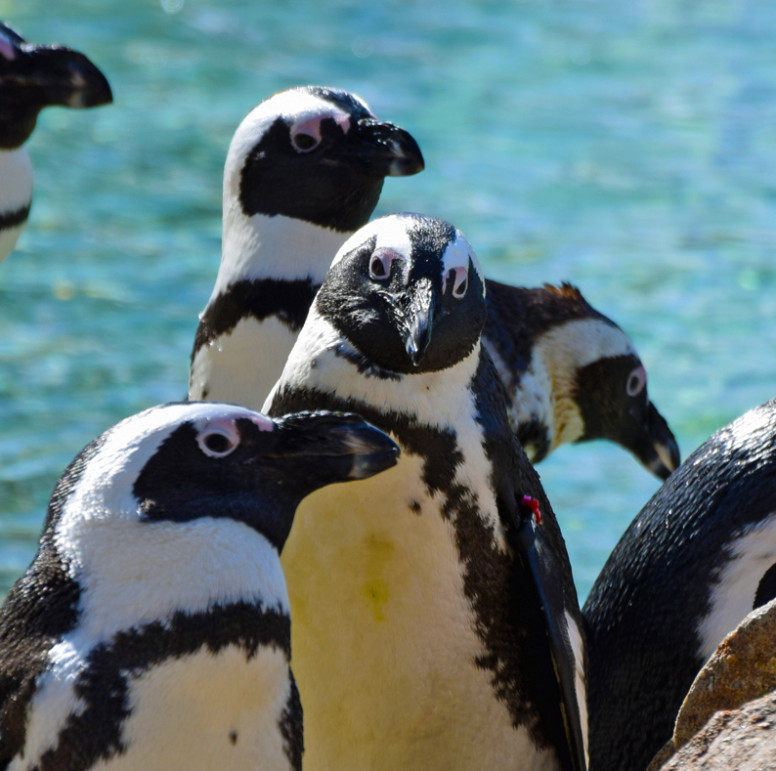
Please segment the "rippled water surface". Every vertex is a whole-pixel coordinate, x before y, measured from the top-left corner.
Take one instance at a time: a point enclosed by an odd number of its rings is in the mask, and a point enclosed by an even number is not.
[[[184,395],[196,317],[209,296],[219,261],[221,170],[231,133],[248,110],[269,93],[300,83],[333,84],[361,93],[380,116],[409,128],[423,148],[428,167],[417,177],[387,180],[378,214],[403,208],[441,216],[460,226],[475,246],[490,276],[521,285],[569,279],[632,336],[650,374],[650,394],[676,432],[684,456],[733,417],[775,395],[774,252],[776,245],[776,4],[741,0],[699,3],[681,0],[558,2],[288,2],[165,0],[158,2],[0,0],[0,16],[36,42],[63,42],[84,51],[107,73],[114,90],[114,105],[80,113],[57,108],[43,112],[30,146],[37,177],[32,218],[16,252],[0,268],[0,590],[5,590],[31,559],[52,485],[68,461],[95,435],[131,412]],[[568,542],[580,591],[584,596],[619,535],[659,484],[629,456],[610,445],[595,443],[562,448],[539,468]]]

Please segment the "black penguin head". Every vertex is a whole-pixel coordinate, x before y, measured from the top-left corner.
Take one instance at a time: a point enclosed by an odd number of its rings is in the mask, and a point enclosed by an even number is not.
[[[68,505],[55,507],[66,516],[84,517],[85,510],[100,526],[110,519],[185,522],[205,517],[235,519],[257,530],[280,552],[290,529],[296,507],[303,497],[326,484],[368,477],[397,463],[398,449],[392,440],[357,416],[338,413],[299,413],[273,419],[240,407],[215,403],[186,403],[159,406],[124,420],[92,443],[61,479],[53,499],[71,498]],[[69,530],[66,521],[59,531]]]
[[[576,372],[576,398],[584,425],[584,432],[579,441],[596,438],[605,438],[616,442],[632,452],[644,466],[664,480],[680,465],[680,454],[677,442],[667,423],[649,399],[647,389],[647,373],[639,357],[633,352],[625,352],[618,355],[605,356],[583,366]]]
[[[418,144],[405,130],[378,120],[359,97],[339,89],[308,86],[279,92],[261,103],[242,121],[232,140],[226,163],[224,181],[225,192],[236,197],[244,215],[286,216],[343,232],[353,231],[366,222],[376,206],[386,175],[405,176],[422,171],[424,164]]]
[[[33,131],[39,111],[46,106],[59,105],[74,108],[90,107],[111,102],[112,94],[107,80],[100,70],[83,54],[63,46],[39,46],[28,44],[17,32],[0,22],[0,147],[13,148],[22,145]]]
[[[356,350],[367,364],[390,372],[407,374],[445,370],[466,358],[478,344],[486,314],[484,281],[476,255],[462,233],[444,221],[415,214],[395,214],[376,220],[355,233],[339,251],[316,298],[316,308]]]

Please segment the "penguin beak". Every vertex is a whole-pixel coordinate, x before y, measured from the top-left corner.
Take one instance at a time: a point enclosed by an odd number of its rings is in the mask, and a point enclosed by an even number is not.
[[[267,458],[282,462],[289,461],[298,466],[310,468],[310,475],[324,478],[329,482],[368,478],[395,465],[400,453],[400,448],[389,436],[365,421],[359,415],[331,412],[305,412],[287,415],[274,421],[279,429],[276,434],[277,442],[270,453],[264,454],[262,460]]]
[[[434,312],[433,289],[430,278],[423,278],[413,283],[411,289],[402,297],[405,301],[405,306],[397,311],[396,320],[403,338],[405,349],[413,366],[417,368],[426,352],[430,342],[433,328]]]
[[[680,465],[681,458],[679,448],[675,438],[666,421],[650,401],[647,406],[647,413],[644,420],[632,427],[632,431],[621,440],[621,444],[631,451],[644,466],[657,476],[664,480]]]
[[[0,86],[24,90],[29,100],[40,108],[51,105],[60,105],[72,108],[86,108],[112,102],[112,94],[110,86],[105,76],[85,55],[63,46],[34,46],[21,41],[13,43],[12,58],[3,60],[5,65],[0,73]]]
[[[356,154],[377,176],[407,176],[416,174],[424,169],[424,160],[418,144],[408,132],[390,123],[371,118],[362,118],[357,122],[354,134],[357,143]]]

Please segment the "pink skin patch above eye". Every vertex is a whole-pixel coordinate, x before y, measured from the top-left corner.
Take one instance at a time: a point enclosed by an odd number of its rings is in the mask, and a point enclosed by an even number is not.
[[[389,248],[385,247],[380,247],[374,251],[370,259],[369,268],[371,278],[386,278],[390,275],[392,265],[395,260],[401,259],[401,255]]]
[[[350,119],[348,115],[340,112],[329,114],[319,114],[300,121],[294,124],[291,129],[291,137],[296,136],[298,134],[304,134],[312,137],[316,140],[316,144],[321,141],[321,124],[323,120],[329,119],[333,119],[338,126],[342,129],[343,133],[347,133],[350,128]]]
[[[0,53],[5,59],[10,61],[15,59],[17,55],[17,51],[14,45],[11,44],[4,36],[0,35]]]
[[[253,415],[249,416],[253,423],[258,427],[260,431],[264,431],[269,432],[274,431],[276,427],[273,421],[265,416],[255,412]]]
[[[628,396],[632,397],[637,395],[643,391],[646,386],[647,378],[646,369],[642,366],[634,368],[628,377],[626,385],[626,392]]]
[[[291,133],[292,138],[298,134],[303,134],[308,135],[314,138],[319,143],[321,139],[321,133],[320,129],[321,119],[320,115],[296,123],[292,126]]]
[[[455,296],[459,292],[461,288],[468,280],[468,269],[464,267],[456,267],[447,271],[444,277],[442,290],[444,295],[446,291],[448,276],[454,274],[453,287],[452,291]]]

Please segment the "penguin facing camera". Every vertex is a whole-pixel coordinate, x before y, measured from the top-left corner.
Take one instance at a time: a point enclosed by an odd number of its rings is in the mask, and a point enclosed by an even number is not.
[[[280,414],[301,404],[316,409],[352,409],[392,436],[403,450],[398,465],[376,479],[316,492],[303,503],[282,558],[294,617],[293,662],[305,708],[307,760],[309,767],[391,769],[468,768],[514,768],[581,769],[586,766],[585,655],[578,605],[565,545],[538,476],[515,439],[506,412],[506,396],[479,337],[486,318],[485,283],[475,254],[463,235],[445,221],[405,213],[376,220],[355,233],[340,249],[317,295],[284,370],[265,405],[269,414]]]

